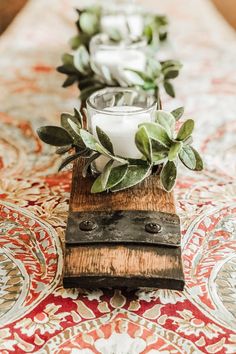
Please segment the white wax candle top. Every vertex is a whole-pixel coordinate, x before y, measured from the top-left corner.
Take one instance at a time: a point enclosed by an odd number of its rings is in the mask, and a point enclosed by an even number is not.
[[[106,66],[109,70],[113,77],[117,79],[122,86],[126,86],[130,81],[130,75],[131,75],[128,71],[124,71],[124,69],[130,69],[140,71],[145,71],[146,63],[146,58],[145,54],[141,51],[132,49],[127,50],[127,49],[121,47],[117,47],[117,50],[99,50],[94,53],[93,59],[94,63],[97,68],[101,69],[102,66]],[[122,83],[124,79],[124,83]]]
[[[112,69],[118,66],[121,68],[127,68],[135,70],[139,70],[141,71],[145,69],[146,60],[146,56],[145,55],[142,51],[136,50],[128,50],[124,48],[120,47],[117,47],[117,50],[99,50],[94,53],[94,63],[98,65],[99,66],[104,65]]]
[[[119,31],[122,35],[126,35],[130,33],[131,35],[136,36],[141,36],[143,33],[144,26],[144,22],[143,17],[139,14],[118,14],[112,15],[106,15],[102,16],[101,23],[102,31],[109,34],[109,30],[113,29]],[[127,27],[128,24],[128,29]],[[129,32],[128,30],[129,27]]]
[[[135,135],[138,129],[138,125],[144,122],[148,122],[152,120],[151,113],[139,113],[132,115],[125,114],[125,112],[130,111],[139,111],[141,107],[129,106],[117,106],[108,108],[102,113],[95,114],[92,118],[91,122],[92,126],[92,132],[96,137],[96,126],[102,129],[109,137],[113,145],[115,155],[132,158],[141,158],[142,155],[135,145]],[[96,164],[97,169],[101,171],[108,160],[100,157],[100,163]],[[124,112],[124,114],[115,115],[115,112]],[[114,115],[106,114],[106,110],[108,112],[114,112]]]

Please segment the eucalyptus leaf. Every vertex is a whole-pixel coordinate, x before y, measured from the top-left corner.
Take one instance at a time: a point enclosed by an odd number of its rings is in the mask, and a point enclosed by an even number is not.
[[[124,164],[126,165],[122,165],[114,167],[112,169],[110,172],[110,173],[106,186],[107,191],[109,189],[110,189],[115,186],[123,180],[127,172],[128,168],[128,164]]]
[[[112,154],[104,147],[98,143],[95,144],[96,151],[97,151],[101,154],[111,158],[116,161],[122,164],[128,163],[127,162],[124,158],[117,156],[116,156]]]
[[[80,15],[79,22],[81,30],[91,36],[95,34],[99,29],[99,25],[97,16],[93,13],[85,12]]]
[[[202,159],[199,153],[191,146],[190,148],[191,148],[195,156],[196,161],[196,165],[194,169],[194,171],[202,171],[204,167],[204,164]]]
[[[136,133],[135,138],[135,143],[140,152],[146,157],[149,162],[153,161],[152,160],[152,155],[151,142],[146,129],[145,126],[141,126]]]
[[[195,170],[197,164],[195,154],[191,147],[188,145],[184,145],[181,150],[179,154],[179,157],[181,161],[185,166],[191,170]]]
[[[105,189],[102,184],[102,179],[101,175],[99,175],[94,182],[91,188],[91,193],[100,193],[105,191]]]
[[[146,166],[144,165],[129,165],[125,176],[123,180],[119,183],[113,187],[111,189],[112,192],[116,192],[124,189],[132,187],[137,184],[144,180],[149,174],[151,169],[151,166],[147,164]]]
[[[85,178],[87,175],[89,166],[90,166],[92,162],[96,160],[100,155],[99,153],[95,153],[91,155],[86,162],[86,163],[83,168],[82,171],[82,176]]]
[[[183,144],[181,143],[183,142],[173,142],[170,148],[168,155],[168,159],[169,161],[173,161],[177,158],[179,153],[181,149]]]
[[[187,139],[192,134],[194,127],[194,121],[191,119],[189,119],[184,122],[179,130],[178,134],[176,139],[181,141]]]
[[[106,189],[106,187],[110,173],[114,162],[115,161],[111,160],[104,166],[104,168],[101,174],[101,183],[103,188]]]
[[[76,69],[80,72],[84,74],[88,74],[87,73],[90,68],[90,56],[85,46],[81,45],[74,53],[74,55],[73,62]]]
[[[176,109],[171,112],[171,113],[174,117],[177,122],[182,116],[184,112],[184,107],[180,107]]]
[[[163,166],[160,177],[161,178],[161,182],[165,190],[169,192],[172,190],[175,184],[177,175],[177,171],[175,163],[173,161],[169,161]]]
[[[68,53],[64,53],[62,56],[62,60],[63,64],[68,65],[73,67],[74,64],[73,59],[74,61],[73,56],[74,55],[72,55]]]
[[[86,147],[87,147],[92,150],[97,151],[97,147],[98,143],[97,141],[92,134],[91,134],[87,131],[83,129],[80,130],[80,135]]]
[[[176,78],[179,74],[179,70],[169,70],[169,72],[168,70],[164,76],[165,80],[168,79],[172,79]]]
[[[165,60],[167,61],[163,61],[161,64],[162,66],[162,70],[164,70],[168,68],[170,69],[172,67],[178,66],[182,66],[180,62],[181,61],[175,60]]]
[[[159,164],[165,161],[168,155],[167,152],[153,152],[153,163],[156,164],[154,165]]]
[[[57,148],[56,153],[56,154],[61,155],[62,155],[69,151],[72,147],[71,145],[66,145],[68,146],[64,146]]]
[[[161,125],[157,123],[147,122],[148,123],[143,123],[138,127],[145,127],[146,130],[149,137],[150,138],[157,141],[162,145],[165,147],[168,147],[171,143],[171,141],[165,128],[161,126]]]
[[[175,93],[173,85],[168,81],[166,79],[164,82],[164,86],[166,93],[170,96],[174,98],[175,97]]]
[[[157,59],[150,57],[149,57],[147,62],[147,66],[146,71],[149,77],[154,78],[159,77],[161,73],[162,67],[160,63]]]
[[[61,116],[61,126],[67,130],[70,134],[70,135],[74,137],[75,135],[76,134],[74,133],[79,134],[79,130],[77,133],[77,129],[79,129],[81,128],[81,119],[80,115],[77,110],[75,110],[75,114],[74,116],[70,114],[66,113],[62,113]],[[71,126],[70,122],[73,122],[76,127],[76,130]]]
[[[63,83],[62,87],[64,88],[68,87],[72,85],[78,80],[77,75],[69,75],[65,81]]]
[[[141,76],[136,72],[130,69],[124,69],[124,74],[125,72],[126,78],[127,80],[130,85],[134,85],[143,86],[145,82]]]
[[[167,132],[170,138],[174,137],[173,136],[174,131],[175,127],[175,123],[176,123],[175,119],[171,113],[166,112],[162,110],[157,110],[155,113],[155,121],[161,125]]]
[[[96,126],[96,130],[98,138],[100,142],[103,146],[104,147],[113,155],[114,155],[114,152],[112,143],[109,137],[108,136],[100,127]]]
[[[67,156],[62,162],[59,167],[58,170],[59,171],[60,171],[64,168],[69,164],[81,156],[85,151],[86,150],[82,151],[81,151],[75,154]]]
[[[73,139],[70,135],[64,128],[55,126],[44,126],[37,129],[37,133],[39,137],[44,143],[55,146],[62,146],[69,145],[73,143]]]

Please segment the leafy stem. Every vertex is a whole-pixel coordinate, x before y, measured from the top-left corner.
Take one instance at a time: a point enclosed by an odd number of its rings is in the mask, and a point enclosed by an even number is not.
[[[116,155],[112,141],[106,133],[98,126],[96,130],[96,135],[91,134],[83,125],[83,120],[81,115],[76,109],[73,115],[62,113],[61,120],[61,127],[53,126],[45,126],[38,129],[39,138],[45,143],[59,147],[56,152],[61,155],[69,153],[60,165],[59,171],[76,159],[83,158],[87,160],[83,169],[82,174],[85,178],[88,170],[95,161],[102,157],[107,161],[103,169],[94,182],[91,190],[92,194],[107,191],[115,192],[132,187],[141,182],[153,172],[160,173],[160,178],[163,188],[167,191],[171,191],[176,183],[178,165],[181,163],[190,170],[199,171],[203,170],[203,162],[199,154],[192,146],[192,135],[194,128],[194,122],[191,118],[185,121],[177,131],[176,126],[176,122],[181,118],[184,111],[182,106],[169,113],[159,109],[155,113],[155,119],[151,122],[145,122],[139,125],[135,135],[135,144],[140,153],[140,158],[136,159]],[[75,148],[75,152],[71,154],[73,146]]]

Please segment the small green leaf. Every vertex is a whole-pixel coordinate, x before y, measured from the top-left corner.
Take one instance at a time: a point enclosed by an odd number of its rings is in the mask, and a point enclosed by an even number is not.
[[[161,178],[161,182],[165,190],[169,192],[172,190],[175,184],[177,175],[177,171],[175,163],[172,161],[168,161],[164,166],[162,169],[160,177]]]
[[[168,159],[169,161],[173,161],[177,158],[179,153],[181,149],[183,144],[181,143],[183,142],[173,142],[170,148],[168,155]]]
[[[80,152],[79,152],[75,154],[68,156],[63,160],[58,169],[58,171],[60,171],[64,168],[69,164],[78,158],[83,154],[83,151],[82,151]]]
[[[107,134],[100,128],[97,126],[96,125],[96,130],[98,138],[100,142],[103,146],[104,147],[113,155],[114,153],[113,146],[111,141]]]
[[[112,166],[114,162],[115,161],[111,160],[104,166],[104,168],[101,174],[101,184],[104,189],[106,189],[106,187],[110,173],[111,172]]]
[[[190,148],[191,148],[195,156],[196,161],[196,165],[194,170],[196,171],[200,171],[203,170],[204,166],[203,160],[202,159],[199,153],[191,146]]]
[[[175,97],[175,93],[173,85],[168,81],[164,81],[164,86],[166,93],[170,96],[174,98]]]
[[[132,187],[137,184],[144,180],[149,174],[150,172],[151,166],[147,164],[146,166],[144,165],[129,165],[125,176],[123,180],[112,188],[111,189],[112,192],[116,192],[124,189]]]
[[[73,139],[72,138],[69,134],[64,128],[55,126],[44,126],[37,129],[37,133],[39,137],[44,143],[56,146],[62,146],[69,145],[73,143]]]
[[[68,53],[64,53],[62,56],[62,60],[63,64],[71,66],[73,66],[73,55],[72,55]]]
[[[83,129],[80,130],[80,135],[86,147],[87,147],[92,150],[97,151],[97,147],[98,143],[97,141],[92,134],[91,134],[87,131]]]
[[[181,61],[175,60],[168,60],[164,61],[160,64],[162,64],[162,70],[164,70],[168,68],[170,69],[172,67],[180,67],[183,65],[179,62]]]
[[[153,163],[156,164],[154,165],[159,164],[165,161],[168,155],[166,152],[153,152]]]
[[[56,154],[61,155],[62,155],[69,151],[72,147],[71,145],[66,145],[68,146],[65,146],[57,148],[56,153]]]
[[[146,129],[144,126],[141,126],[136,133],[135,138],[135,143],[140,152],[146,157],[149,162],[153,161],[152,160],[152,155],[151,142]]]
[[[144,29],[144,35],[147,39],[148,44],[150,44],[152,41],[152,27],[150,25],[146,25]]]
[[[122,181],[126,174],[128,169],[128,164],[124,164],[126,165],[122,165],[114,167],[113,167],[111,171],[106,185],[106,189],[110,189],[115,186]]]
[[[192,134],[194,127],[194,121],[191,119],[187,119],[189,120],[185,121],[179,130],[178,134],[176,139],[181,141],[186,139]]]
[[[87,72],[90,68],[90,56],[85,46],[81,45],[74,53],[73,62],[75,67],[80,73],[87,74]]]
[[[168,70],[164,76],[165,80],[168,79],[172,79],[176,78],[179,74],[179,70],[169,70],[169,72]]]
[[[125,159],[118,156],[113,155],[104,147],[98,143],[95,144],[96,151],[97,151],[101,154],[111,158],[116,161],[122,164],[124,164],[128,162]]]
[[[124,72],[127,80],[130,85],[135,85],[142,86],[144,85],[144,81],[142,77],[136,72],[130,69],[124,69]]]
[[[143,123],[138,127],[145,127],[146,130],[149,137],[150,138],[157,141],[162,145],[165,147],[167,147],[170,145],[171,141],[165,128],[161,126],[161,125],[157,123],[147,122],[148,123]]]
[[[181,150],[179,154],[179,157],[182,163],[188,168],[192,170],[195,170],[196,166],[196,159],[195,154],[191,147],[188,145],[184,145]]]
[[[162,110],[157,110],[155,113],[155,121],[165,128],[170,138],[174,137],[173,136],[174,131],[175,127],[175,123],[176,123],[175,119],[171,113],[166,112]]]
[[[63,89],[64,88],[68,87],[74,84],[78,79],[77,75],[69,75],[65,81],[64,80],[62,87],[63,85]]]
[[[81,117],[79,112],[75,109],[74,110],[75,114],[74,116],[68,113],[62,113],[61,116],[61,126],[65,129],[73,136],[75,135],[74,133],[76,132],[77,135],[77,131],[74,130],[69,122],[69,120],[73,122],[79,129],[82,127],[81,124],[82,117]]]
[[[149,57],[147,62],[147,66],[146,71],[149,77],[152,77],[150,78],[154,79],[160,76],[162,68],[162,67],[159,61],[158,60],[151,57]]]
[[[174,117],[177,122],[182,116],[184,112],[184,107],[180,107],[176,109],[171,112],[171,113]]]
[[[97,159],[100,155],[100,153],[93,153],[95,154],[91,154],[93,155],[89,157],[86,163],[83,168],[82,172],[82,176],[85,178],[87,175],[88,169],[92,162]]]
[[[102,179],[100,174],[96,179],[91,188],[91,193],[100,193],[105,191],[105,189],[102,184]]]
[[[86,12],[85,12],[81,14],[79,20],[80,27],[82,31],[91,36],[95,34],[98,30],[99,28],[97,15],[92,13]]]

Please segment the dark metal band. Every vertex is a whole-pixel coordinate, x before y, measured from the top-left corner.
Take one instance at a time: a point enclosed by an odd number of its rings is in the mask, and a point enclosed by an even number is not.
[[[139,244],[160,245],[170,247],[179,247],[181,240],[180,222],[179,217],[175,214],[151,211],[116,211],[108,212],[102,211],[100,212],[70,212],[67,225],[66,238],[66,244],[72,246],[94,244],[98,243],[107,244],[111,243],[126,244],[130,243]]]

